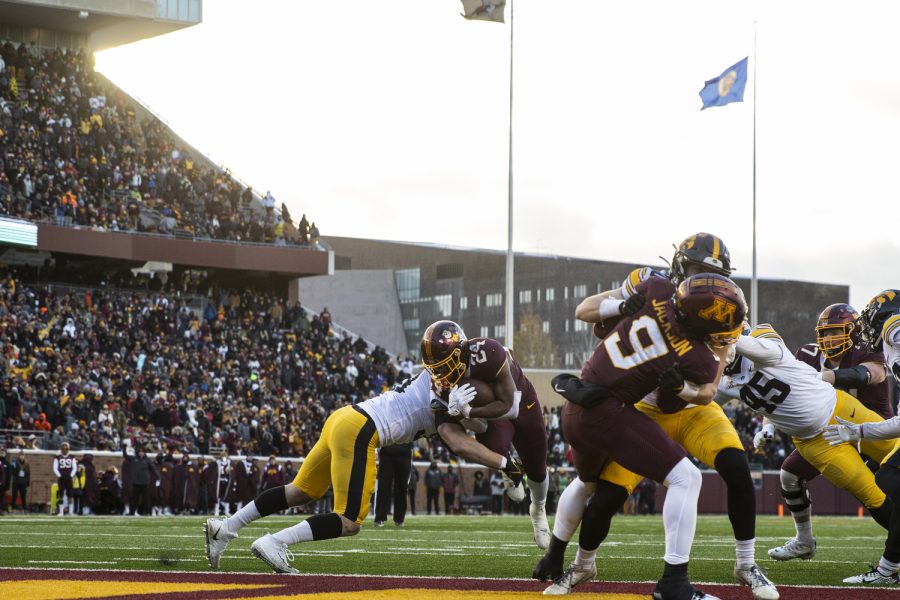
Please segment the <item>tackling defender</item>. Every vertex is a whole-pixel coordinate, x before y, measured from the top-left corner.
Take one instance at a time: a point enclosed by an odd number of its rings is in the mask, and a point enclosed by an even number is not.
[[[900,450],[900,441],[896,441],[890,454],[883,460],[875,478],[878,485],[893,503],[888,535],[884,552],[877,566],[864,573],[844,579],[844,583],[883,584],[900,584],[898,569],[900,565]],[[893,373],[896,383],[900,385],[900,290],[888,288],[868,302],[860,317],[860,335],[863,342],[873,351],[883,351],[887,367]],[[840,447],[846,442],[858,443],[860,448],[877,440],[889,440],[900,437],[900,415],[877,423],[855,423],[839,418],[836,425],[827,426],[824,436],[833,445]]]
[[[415,378],[406,380],[392,390],[355,405],[342,407],[328,417],[318,440],[304,460],[293,483],[267,490],[227,519],[208,519],[204,525],[209,565],[216,570],[230,540],[235,538],[243,527],[260,518],[319,499],[332,485],[334,497],[334,512],[312,516],[298,524],[259,538],[251,546],[251,552],[279,573],[299,573],[290,563],[294,556],[287,547],[292,544],[356,535],[369,510],[375,483],[375,449],[382,446],[407,443],[436,433],[434,415],[431,408],[431,380],[424,371]],[[452,441],[456,453],[467,459],[495,469],[509,468],[507,458],[489,450],[464,433]],[[471,387],[464,386],[451,391],[451,397],[460,394],[475,397]]]
[[[855,397],[865,406],[887,420],[894,415],[888,399],[888,387],[883,353],[869,351],[859,340],[859,314],[850,304],[838,303],[826,307],[819,316],[815,330],[817,342],[802,346],[796,353],[796,358],[820,372],[822,380],[848,392]],[[775,560],[812,559],[816,552],[816,540],[812,534],[811,503],[807,482],[820,475],[819,471],[800,455],[796,447],[783,463],[780,470],[781,491],[795,524],[796,535],[781,546],[769,550],[768,555]],[[765,417],[763,426],[754,438],[754,447],[761,448],[774,437],[774,427]]]

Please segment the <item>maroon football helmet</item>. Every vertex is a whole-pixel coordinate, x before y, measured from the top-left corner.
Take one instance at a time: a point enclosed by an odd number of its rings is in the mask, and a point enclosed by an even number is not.
[[[685,279],[678,287],[674,296],[674,305],[679,321],[691,335],[716,347],[724,347],[737,341],[741,333],[747,313],[747,305],[741,288],[730,279],[721,275],[710,273],[701,273]]]
[[[447,320],[442,320],[434,323],[425,330],[421,341],[420,350],[424,366],[428,370],[435,385],[442,389],[448,389],[455,385],[464,375],[468,367],[467,337],[462,329],[457,323]]]
[[[836,303],[825,308],[819,316],[816,328],[817,345],[826,357],[835,360],[839,358],[859,342],[859,331],[858,320],[860,315],[851,305],[843,303]]]

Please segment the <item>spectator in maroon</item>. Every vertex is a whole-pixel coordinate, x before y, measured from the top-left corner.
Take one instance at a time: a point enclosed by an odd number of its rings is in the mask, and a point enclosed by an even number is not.
[[[280,487],[285,485],[285,479],[284,468],[276,462],[276,457],[273,453],[269,458],[262,475],[262,482],[261,491],[273,488]]]

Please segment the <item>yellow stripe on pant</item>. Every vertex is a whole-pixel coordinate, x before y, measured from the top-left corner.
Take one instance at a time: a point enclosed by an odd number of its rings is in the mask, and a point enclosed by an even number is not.
[[[799,453],[836,487],[848,491],[869,509],[881,507],[885,500],[885,495],[876,484],[874,476],[865,463],[854,445],[846,443],[831,446],[820,434],[808,440],[792,439]],[[836,424],[835,415],[855,423],[878,422],[883,420],[881,416],[862,405],[857,399],[845,392],[838,390],[836,406],[829,424]],[[890,453],[896,443],[893,439],[886,441],[864,441],[860,443],[860,450],[874,460],[881,461]]]
[[[328,417],[318,440],[306,457],[292,484],[313,499],[318,499],[326,493],[329,485],[333,487],[334,511],[359,524],[364,520],[369,511],[371,498],[375,488],[376,472],[375,452],[380,443],[374,423],[365,413],[353,406],[345,406]]]
[[[731,422],[720,406],[714,403],[708,405],[689,408],[673,413],[663,413],[656,407],[639,401],[634,407],[658,424],[664,432],[693,456],[708,466],[713,467],[716,457],[721,450],[732,447],[743,452],[744,447]],[[599,478],[628,489],[629,495],[644,477],[627,470],[616,462],[610,462],[603,470]]]

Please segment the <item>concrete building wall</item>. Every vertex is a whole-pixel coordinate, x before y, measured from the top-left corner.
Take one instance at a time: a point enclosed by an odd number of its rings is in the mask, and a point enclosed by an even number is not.
[[[319,312],[327,306],[335,321],[345,328],[383,347],[389,352],[404,356],[408,351],[407,340],[404,332],[400,307],[392,270],[374,270],[370,271],[344,271],[329,275],[302,278],[291,284],[298,286],[299,299],[302,305]]]

